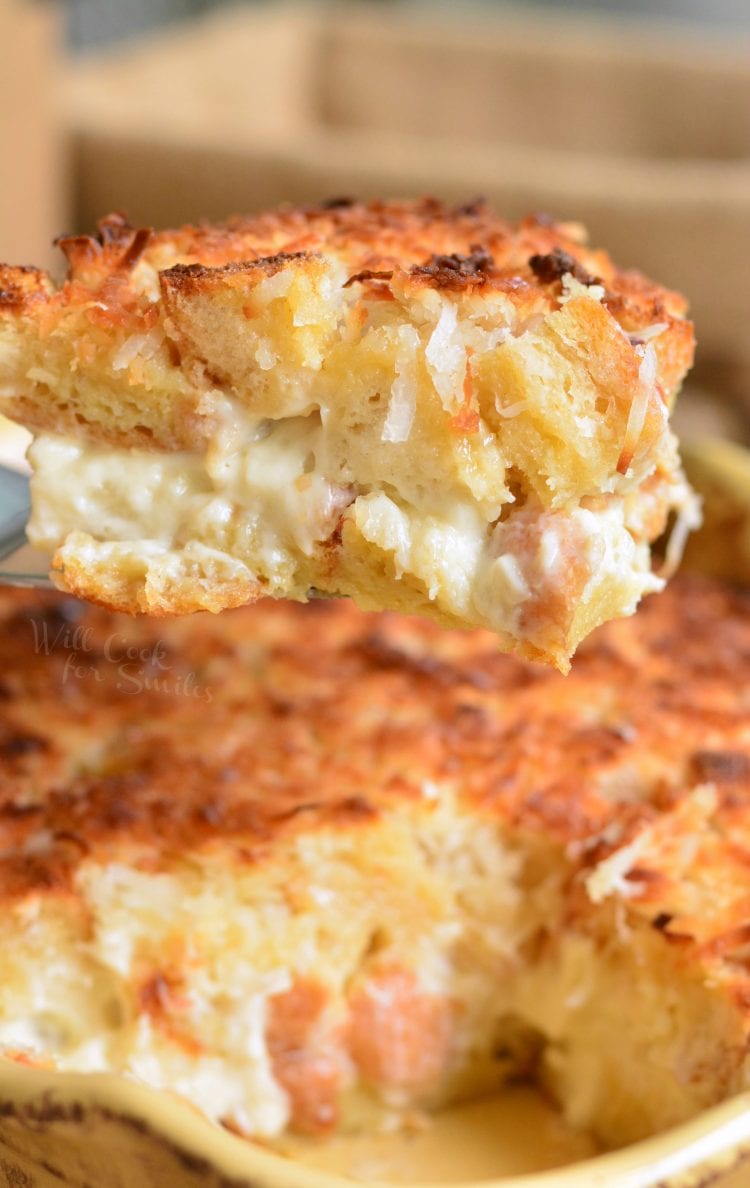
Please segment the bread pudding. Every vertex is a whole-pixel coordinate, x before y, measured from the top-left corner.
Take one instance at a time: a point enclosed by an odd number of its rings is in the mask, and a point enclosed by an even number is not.
[[[501,653],[491,632],[446,632],[423,618],[362,614],[344,599],[299,604],[268,599],[222,614],[160,621],[111,615],[60,594],[0,593],[0,896],[4,921],[0,1008],[0,1047],[6,1056],[72,1070],[110,1070],[183,1096],[218,1121],[247,1136],[276,1140],[294,1130],[313,1134],[394,1124],[524,1077],[557,1100],[567,1119],[607,1144],[625,1143],[687,1118],[748,1084],[750,844],[750,598],[713,580],[684,576],[644,602],[637,616],[602,626],[582,645],[568,677]]]

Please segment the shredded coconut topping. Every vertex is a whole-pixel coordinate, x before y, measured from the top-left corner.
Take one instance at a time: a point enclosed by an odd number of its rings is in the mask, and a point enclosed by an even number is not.
[[[163,335],[160,329],[154,329],[145,334],[133,334],[125,340],[112,359],[112,369],[117,371],[126,369],[135,358],[149,359],[156,353],[163,341]]]
[[[639,369],[639,387],[630,407],[624,440],[617,468],[618,472],[622,474],[626,473],[632,462],[642,434],[650,401],[655,389],[657,372],[657,359],[655,351],[651,343],[643,347],[637,347],[636,351],[643,356]]]
[[[397,443],[407,441],[410,435],[416,411],[416,390],[417,386],[416,365],[416,353],[419,346],[419,338],[415,329],[410,326],[405,326],[400,329],[401,346],[396,361],[396,376],[392,385],[390,402],[381,437],[384,442]]]

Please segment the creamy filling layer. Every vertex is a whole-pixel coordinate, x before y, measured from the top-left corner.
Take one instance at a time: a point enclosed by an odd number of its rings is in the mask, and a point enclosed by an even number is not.
[[[358,545],[371,555],[381,554],[392,566],[397,581],[411,577],[443,611],[513,637],[533,635],[532,620],[545,618],[544,605],[561,598],[583,610],[605,589],[618,588],[617,613],[630,613],[643,594],[660,588],[661,582],[651,571],[648,543],[632,530],[626,500],[615,494],[599,498],[593,505],[551,510],[531,502],[507,504],[502,517],[493,521],[460,484],[415,506],[391,488],[336,481],[336,465],[327,455],[326,427],[319,412],[275,421],[254,419],[229,400],[223,427],[204,453],[154,451],[108,447],[49,433],[39,434],[28,453],[34,470],[30,540],[38,547],[52,551],[62,546],[89,568],[147,571],[163,582],[180,581],[191,568],[250,583],[259,581],[266,593],[304,598],[310,585],[337,594],[336,569],[321,572],[322,547],[344,523],[354,528]]]

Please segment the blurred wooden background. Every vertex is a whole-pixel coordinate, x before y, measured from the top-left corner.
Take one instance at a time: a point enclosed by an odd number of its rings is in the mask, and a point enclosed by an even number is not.
[[[63,13],[57,4],[30,2],[26,0],[0,0],[0,195],[0,259],[20,263],[52,263],[51,239],[70,216],[66,205],[71,194],[63,139],[66,121],[61,112],[61,47],[63,32]]]

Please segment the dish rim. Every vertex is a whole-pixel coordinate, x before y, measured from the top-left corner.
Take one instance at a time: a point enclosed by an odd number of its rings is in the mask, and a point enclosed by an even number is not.
[[[198,1113],[188,1101],[117,1074],[75,1073],[29,1067],[0,1057],[0,1119],[35,1128],[46,1122],[78,1124],[97,1115],[131,1126],[190,1162],[202,1161],[239,1188],[352,1188],[352,1177],[313,1168],[228,1132]],[[734,1096],[685,1123],[621,1149],[555,1169],[479,1180],[450,1181],[450,1188],[601,1188],[696,1188],[704,1188],[714,1178],[733,1170],[750,1158],[750,1089]],[[414,1188],[447,1188],[446,1182],[422,1180],[412,1182]],[[365,1184],[381,1188],[394,1182],[369,1178]]]

